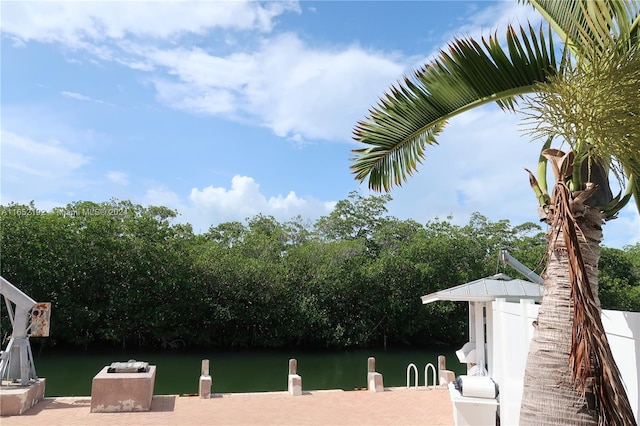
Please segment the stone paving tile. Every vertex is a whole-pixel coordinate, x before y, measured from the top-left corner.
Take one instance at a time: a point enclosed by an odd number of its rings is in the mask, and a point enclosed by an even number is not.
[[[404,426],[421,425],[433,426],[454,424],[452,406],[447,389],[421,389],[390,388],[381,393],[362,391],[320,391],[304,392],[302,396],[292,396],[285,392],[216,394],[206,401],[197,397],[154,396],[151,411],[132,413],[90,413],[90,397],[68,398],[46,398],[21,416],[5,417],[0,418],[0,426],[31,425],[89,426],[93,425],[118,426],[169,425],[192,426],[205,425],[272,426],[324,425],[328,426],[353,425],[373,426],[392,425]]]

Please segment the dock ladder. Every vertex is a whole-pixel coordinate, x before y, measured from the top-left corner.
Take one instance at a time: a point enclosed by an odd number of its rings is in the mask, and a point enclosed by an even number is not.
[[[407,367],[406,374],[406,387],[410,389],[410,380],[411,372],[414,371],[414,384],[415,388],[418,388],[418,380],[419,382],[418,373],[418,368],[414,363],[410,363]],[[430,369],[432,372],[432,388],[436,388],[436,369],[432,363],[426,363],[424,370],[424,388],[428,387],[428,373]]]

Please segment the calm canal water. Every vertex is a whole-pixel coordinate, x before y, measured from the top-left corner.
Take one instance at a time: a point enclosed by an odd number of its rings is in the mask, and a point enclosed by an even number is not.
[[[47,379],[46,390],[47,397],[60,396],[90,396],[92,377],[105,366],[117,361],[126,361],[130,359],[145,361],[157,366],[154,394],[197,394],[201,359],[210,359],[210,369],[213,380],[213,393],[281,391],[287,390],[288,359],[293,358],[298,359],[298,370],[305,390],[336,389],[350,390],[366,387],[367,359],[371,356],[376,357],[376,370],[382,373],[385,387],[406,386],[406,371],[409,364],[414,362],[419,372],[419,384],[424,385],[424,368],[427,363],[437,364],[437,355],[446,355],[447,367],[460,375],[466,367],[459,363],[452,349],[355,350],[332,352],[279,351],[275,352],[255,351],[239,352],[205,351],[129,352],[99,353],[78,351],[74,353],[64,353],[52,347],[38,354],[36,350],[34,354],[37,375]],[[415,380],[412,373],[411,384]]]

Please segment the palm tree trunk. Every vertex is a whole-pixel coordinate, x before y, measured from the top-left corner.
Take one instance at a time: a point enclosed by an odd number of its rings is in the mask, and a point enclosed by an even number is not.
[[[599,209],[590,208],[581,203],[591,195],[586,190],[571,194],[565,183],[559,182],[555,185],[550,207],[550,229],[548,233],[548,264],[545,273],[545,292],[540,309],[525,371],[524,388],[521,410],[521,425],[612,425],[629,426],[637,424],[603,327],[597,293],[597,271],[602,233],[603,217]]]
[[[575,388],[570,361],[574,312],[567,249],[562,233],[562,224],[557,221],[549,221],[553,224],[547,233],[548,247],[548,265],[543,276],[545,280],[545,289],[534,331],[525,370],[524,385],[520,416],[520,425],[598,425],[598,415],[595,410],[590,410],[586,398]],[[598,210],[587,207],[584,216],[577,219],[581,230],[577,235],[589,282],[598,305],[597,291],[598,285],[597,272],[600,250],[602,216]]]

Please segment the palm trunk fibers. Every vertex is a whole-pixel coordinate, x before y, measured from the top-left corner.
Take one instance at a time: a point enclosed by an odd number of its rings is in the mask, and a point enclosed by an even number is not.
[[[571,203],[571,194],[564,184],[557,184],[554,191],[547,235],[548,243],[548,264],[544,274],[545,288],[526,364],[520,419],[520,425],[632,425],[636,424],[620,375],[612,355],[601,321],[597,276],[603,220],[599,210],[585,206],[577,210]]]

